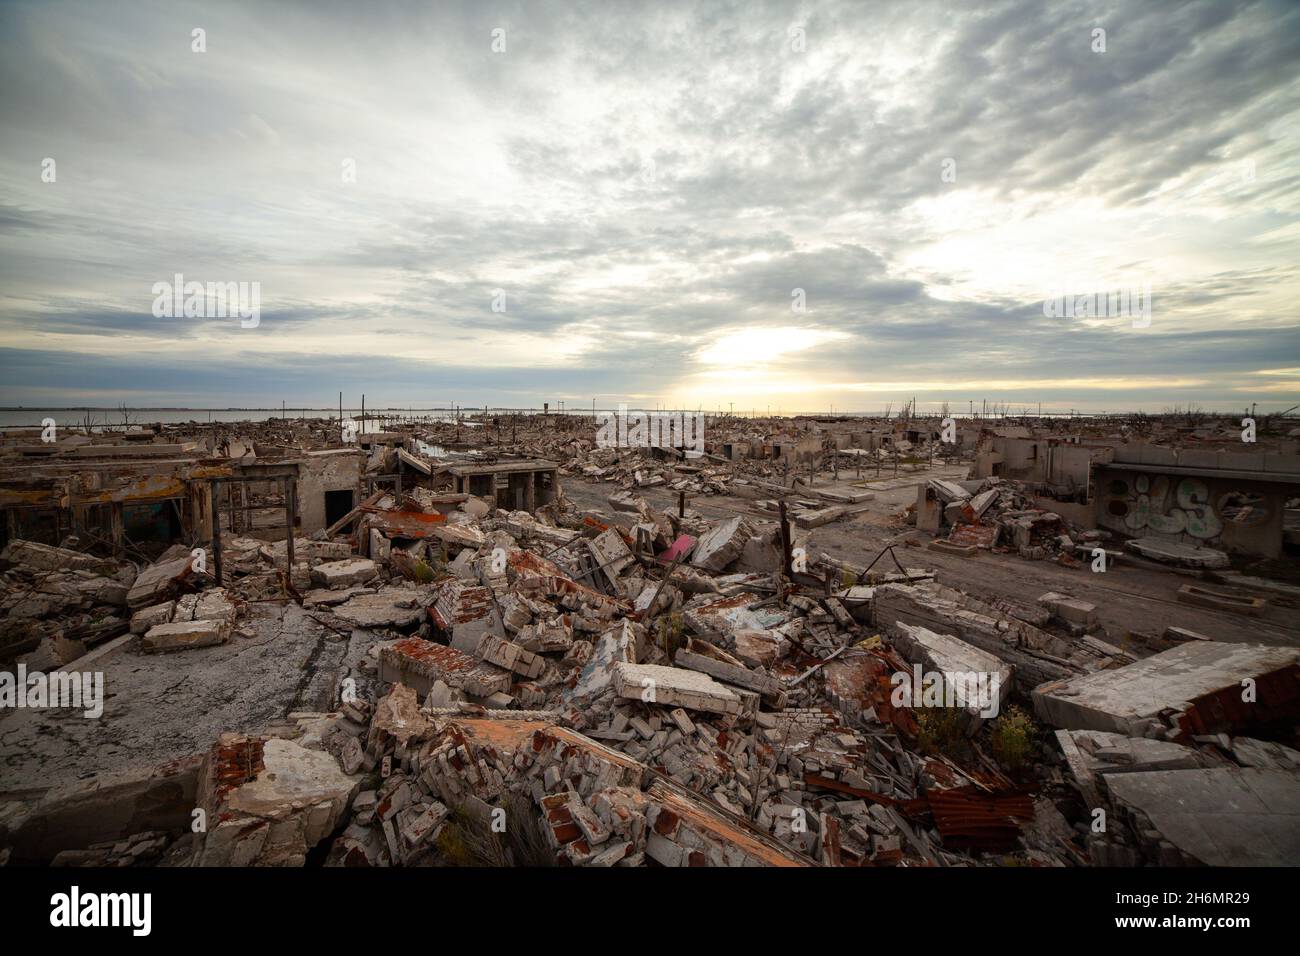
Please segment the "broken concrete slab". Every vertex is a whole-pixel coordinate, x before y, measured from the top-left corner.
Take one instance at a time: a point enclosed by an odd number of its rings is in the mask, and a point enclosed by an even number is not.
[[[737,570],[761,573],[768,573],[780,570],[782,566],[782,556],[779,529],[773,528],[765,532],[756,533],[746,541],[740,558],[736,566]]]
[[[1210,608],[1257,617],[1261,615],[1268,606],[1267,601],[1262,598],[1232,595],[1203,588],[1193,585],[1183,585],[1177,590],[1176,598],[1181,603]]]
[[[752,525],[742,516],[737,516],[716,525],[698,539],[689,562],[695,567],[709,571],[720,572],[741,556],[746,542],[753,533]]]
[[[765,603],[765,598],[748,590],[728,597],[719,598],[709,595],[698,598],[682,610],[683,617],[688,626],[698,634],[727,633],[737,629],[764,630],[781,626],[789,620],[790,614],[781,608],[754,606]]]
[[[130,629],[132,634],[143,634],[155,625],[170,623],[177,601],[169,601],[141,609],[132,615],[130,622]]]
[[[202,758],[193,754],[144,771],[108,773],[33,792],[24,801],[13,800],[14,790],[0,804],[0,845],[15,855],[12,862],[48,860],[61,851],[81,849],[103,841],[122,841],[143,830],[179,831],[188,829],[192,822]]]
[[[143,634],[141,646],[143,650],[150,652],[178,651],[222,644],[229,638],[229,627],[220,621],[183,621],[156,625]]]
[[[127,604],[132,610],[161,603],[167,598],[174,596],[190,577],[194,558],[187,554],[186,556],[156,563],[147,568],[137,576],[127,595]]]
[[[1013,688],[1014,668],[996,656],[951,635],[937,633],[921,626],[899,622],[893,627],[894,643],[908,661],[932,674],[941,675],[941,695],[946,701],[951,686],[951,695],[965,716],[965,728],[968,735],[973,734],[986,719],[996,716]],[[916,680],[914,676],[910,681],[915,691]]]
[[[420,712],[417,693],[413,688],[401,683],[395,683],[389,692],[377,702],[370,723],[367,739],[367,749],[374,753],[383,752],[385,743],[391,739],[400,749],[405,749],[409,742],[430,732],[431,724]]]
[[[592,697],[604,691],[612,682],[617,664],[636,662],[637,633],[631,621],[623,620],[606,630],[595,642],[591,655],[584,665],[574,686],[565,693],[565,700]]]
[[[831,503],[847,505],[858,504],[872,500],[874,496],[873,492],[853,489],[842,490],[824,489],[817,489],[813,492],[820,498]]]
[[[97,557],[77,551],[23,539],[14,538],[0,552],[0,560],[36,571],[74,570],[89,571],[105,575],[113,575],[121,567],[116,561]]]
[[[741,662],[750,667],[770,667],[788,651],[788,639],[777,629],[763,630],[740,629],[731,634],[732,647],[735,655]]]
[[[511,672],[450,647],[412,637],[381,645],[380,651],[380,680],[403,683],[415,690],[422,697],[426,696],[439,679],[449,687],[461,690],[474,697],[485,698],[495,693],[508,693],[512,683]]]
[[[743,818],[730,814],[666,780],[654,780],[647,791],[651,801],[645,816],[649,828],[645,854],[663,866],[774,866],[787,867],[812,865],[813,861],[764,832],[747,825]]]
[[[606,579],[619,595],[623,593],[619,576],[621,572],[634,562],[635,558],[617,529],[612,527],[586,542],[592,557]]]
[[[429,615],[436,626],[450,636],[452,646],[468,654],[475,653],[481,640],[488,634],[505,637],[504,625],[496,611],[491,589],[456,578],[437,585],[436,597]]]
[[[201,594],[195,604],[191,619],[195,621],[214,621],[229,626],[234,624],[238,611],[237,607],[231,600],[225,588],[214,588],[206,591]]]
[[[684,669],[659,665],[620,663],[614,667],[613,684],[616,693],[622,698],[667,706],[720,714],[739,714],[755,712],[757,695],[734,690],[715,681],[707,674]]]
[[[970,493],[954,482],[939,478],[932,478],[927,480],[927,485],[934,490],[941,502],[966,501],[971,497]]]
[[[335,617],[361,628],[392,627],[405,628],[419,621],[424,614],[423,592],[412,588],[388,587],[375,592],[358,593],[345,603],[333,608]]]
[[[707,674],[719,680],[760,694],[766,703],[778,710],[783,709],[786,701],[785,683],[759,670],[753,670],[720,649],[702,641],[690,640],[686,646],[678,650],[674,658],[674,664],[679,668],[685,668]]]
[[[246,866],[305,865],[307,852],[336,829],[359,786],[360,778],[345,776],[332,754],[305,749],[293,741],[224,734],[208,756],[201,778],[199,798],[210,826],[195,850],[194,864],[204,866]]]
[[[479,657],[491,663],[529,679],[539,677],[545,669],[545,660],[539,656],[508,640],[487,634],[481,641],[476,652]]]
[[[1125,547],[1130,551],[1150,560],[1182,567],[1202,569],[1217,569],[1230,567],[1230,560],[1226,554],[1216,550],[1155,537],[1145,537],[1127,541]]]
[[[375,561],[365,558],[354,558],[345,560],[322,563],[311,569],[311,581],[318,586],[332,590],[355,586],[369,581],[378,574],[378,566]]]
[[[1216,758],[1192,747],[1173,742],[1099,731],[1057,730],[1055,735],[1077,784],[1091,808],[1102,806],[1103,784],[1100,776],[1107,774],[1221,767],[1227,763],[1223,758]]]
[[[1098,622],[1096,605],[1091,603],[1054,592],[1048,592],[1038,597],[1038,603],[1049,609],[1052,614],[1063,621],[1086,628],[1094,627]]]
[[[812,529],[827,525],[855,511],[849,506],[832,506],[824,508],[801,509],[794,511],[794,524],[801,529]]]
[[[1196,641],[1187,643],[1120,668],[1109,669],[1064,681],[1048,683],[1034,689],[1032,696],[1036,713],[1044,721],[1064,729],[1112,731],[1130,736],[1178,739],[1188,734],[1238,730],[1253,724],[1300,715],[1300,649],[1269,646]]]
[[[307,592],[303,596],[303,602],[305,607],[332,607],[345,603],[360,594],[371,593],[373,589],[359,585],[341,590],[318,589]]]
[[[1122,818],[1131,819],[1134,831],[1147,845],[1153,858],[1162,865],[1253,866],[1292,866],[1300,859],[1300,777],[1289,771],[1227,768],[1174,770],[1106,775],[1105,785]]]
[[[951,634],[1014,665],[1017,684],[1026,692],[1044,681],[1065,679],[1085,670],[1068,662],[1070,656],[1078,653],[1078,648],[1030,623],[954,589],[930,581],[915,585],[885,584],[875,587],[872,600],[873,617],[878,628],[890,629],[898,622],[921,625],[937,633]]]
[[[983,516],[990,506],[998,497],[999,493],[997,489],[990,489],[976,495],[970,500],[969,505],[973,517],[977,520]]]
[[[1234,758],[1244,766],[1262,769],[1273,769],[1300,772],[1300,751],[1275,742],[1259,740],[1247,737],[1237,737],[1231,740],[1231,752]]]

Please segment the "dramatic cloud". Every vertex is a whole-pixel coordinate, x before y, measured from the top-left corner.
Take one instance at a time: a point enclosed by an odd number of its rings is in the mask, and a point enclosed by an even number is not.
[[[924,406],[989,402],[1076,409],[1289,407],[1300,401],[1300,71],[1300,7],[1288,2],[1103,3],[1008,0],[974,8],[952,3],[489,3],[72,4],[55,1],[0,5],[0,403],[35,405],[333,406],[338,391],[372,405],[617,405],[872,411],[916,397]],[[153,287],[179,273],[189,282],[260,282],[260,323],[243,329],[237,317],[155,317]],[[1045,297],[1148,287],[1153,295],[1149,326],[1122,316],[1045,315]]]

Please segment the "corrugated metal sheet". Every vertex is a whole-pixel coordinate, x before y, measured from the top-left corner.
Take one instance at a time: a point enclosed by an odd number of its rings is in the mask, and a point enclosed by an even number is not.
[[[945,847],[991,852],[1013,849],[1020,831],[1021,822],[1031,820],[1034,813],[1032,798],[1026,792],[1012,791],[988,793],[973,786],[946,790],[932,790],[912,804],[912,808],[928,807]]]

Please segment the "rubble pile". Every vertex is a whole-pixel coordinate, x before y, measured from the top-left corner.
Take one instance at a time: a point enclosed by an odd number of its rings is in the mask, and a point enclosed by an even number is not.
[[[87,650],[125,633],[129,625],[128,597],[134,590],[137,574],[134,566],[70,550],[15,538],[0,553],[0,659],[10,659],[39,669],[65,665],[85,654]]]
[[[936,454],[938,434],[915,423],[866,450],[879,434],[792,426],[786,454],[753,454],[773,434],[736,418],[701,459],[670,450],[598,448],[586,428],[487,419],[413,423],[420,448],[374,440],[360,469],[368,490],[310,532],[271,542],[242,532],[220,537],[220,581],[213,551],[174,544],[147,563],[14,539],[0,553],[4,657],[34,666],[64,667],[112,640],[141,663],[202,668],[205,655],[276,639],[267,614],[321,633],[309,660],[329,659],[328,670],[303,674],[292,705],[256,726],[226,726],[194,770],[193,805],[206,824],[183,834],[153,825],[58,851],[58,865],[219,865],[930,866],[1220,862],[1287,852],[1300,755],[1288,748],[1300,710],[1295,650],[1222,644],[1174,632],[1171,649],[1139,661],[1126,641],[1106,633],[1093,604],[1054,590],[1024,601],[974,596],[919,568],[807,556],[808,530],[853,513],[871,494],[840,488],[803,499],[790,494],[802,460],[854,464]],[[919,488],[914,521],[958,553],[983,549],[1076,567],[1109,538],[1048,509],[1029,483],[997,477],[960,481],[931,476]],[[557,486],[538,507],[499,507],[524,492],[505,471],[489,473],[491,493],[475,494],[449,461],[499,465],[522,453],[554,471],[609,483],[611,512],[577,509]],[[1245,849],[1225,850],[1199,809],[1176,805],[1181,787],[1241,807],[1256,838]],[[755,510],[714,520],[684,506],[657,508],[637,491],[654,487],[697,495],[740,494]],[[255,458],[271,445],[329,440],[308,422],[280,422],[245,446],[224,435],[220,454]],[[0,849],[10,827],[36,829],[28,811],[0,814]],[[1268,706],[1245,711],[1232,696],[1253,681]],[[1112,825],[1095,830],[1094,810],[1106,811]],[[529,502],[542,483],[526,468]]]
[[[1068,567],[1079,567],[1113,536],[1105,529],[1081,529],[1059,514],[1035,505],[1033,497],[1022,482],[992,477],[977,481],[958,482],[929,478],[922,488],[922,494],[939,505],[932,509],[932,530],[945,536],[943,540],[957,549],[979,549],[1016,554],[1028,560],[1050,560]]]

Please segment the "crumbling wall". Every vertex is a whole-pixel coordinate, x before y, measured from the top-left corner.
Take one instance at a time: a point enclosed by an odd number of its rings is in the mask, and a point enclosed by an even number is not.
[[[352,449],[335,449],[305,454],[300,467],[297,491],[298,499],[299,532],[306,534],[326,527],[326,510],[325,493],[331,491],[350,490],[359,495],[361,486],[362,454]]]

